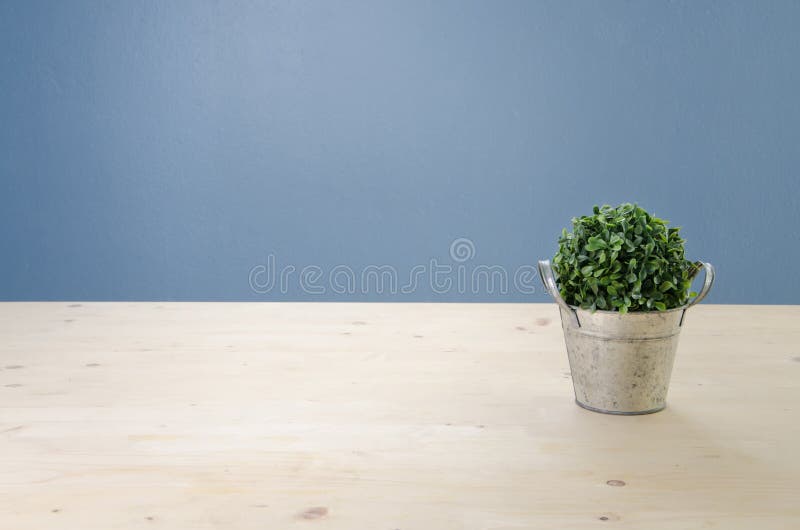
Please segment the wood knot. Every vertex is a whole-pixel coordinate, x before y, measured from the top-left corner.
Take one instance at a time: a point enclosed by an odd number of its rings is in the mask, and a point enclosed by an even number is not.
[[[621,487],[626,485],[626,481],[618,480],[614,479],[616,480],[608,480],[606,483],[607,485],[615,487]]]
[[[321,518],[327,516],[329,511],[327,507],[318,506],[309,508],[299,514],[299,518],[308,520],[312,520]]]

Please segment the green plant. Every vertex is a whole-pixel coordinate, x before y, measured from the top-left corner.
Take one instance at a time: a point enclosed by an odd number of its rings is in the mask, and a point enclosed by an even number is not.
[[[573,231],[563,230],[559,242],[559,249],[553,260],[560,293],[567,303],[593,311],[600,309],[620,312],[657,310],[662,311],[683,306],[694,293],[689,292],[692,279],[701,266],[684,258],[684,241],[679,234],[679,228],[668,227],[668,222],[651,215],[637,205],[626,203],[615,208],[610,206],[594,207],[593,215],[572,219]]]

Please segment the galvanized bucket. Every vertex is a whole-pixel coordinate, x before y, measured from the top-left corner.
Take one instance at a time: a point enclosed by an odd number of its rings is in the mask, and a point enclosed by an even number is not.
[[[559,305],[575,395],[576,403],[585,409],[608,414],[633,415],[654,413],[666,408],[666,398],[680,331],[686,310],[701,301],[708,293],[714,281],[714,267],[704,262],[705,278],[703,286],[698,295],[685,306],[667,311],[631,312],[623,315],[615,311],[588,311],[568,304],[561,298],[549,260],[539,261],[539,271],[546,289]]]

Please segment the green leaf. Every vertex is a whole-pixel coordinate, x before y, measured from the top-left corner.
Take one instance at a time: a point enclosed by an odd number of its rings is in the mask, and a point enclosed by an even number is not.
[[[607,248],[607,243],[602,239],[596,236],[594,236],[589,238],[585,246],[587,251],[595,251]]]
[[[597,308],[615,310],[625,313],[631,311],[663,310],[684,306],[695,293],[690,293],[691,281],[699,266],[685,259],[684,242],[677,227],[669,227],[667,222],[650,214],[635,204],[625,203],[615,207],[606,205],[595,207],[592,215],[572,218],[572,231],[562,230],[558,242],[558,250],[552,261],[560,292],[568,303],[592,310]]]

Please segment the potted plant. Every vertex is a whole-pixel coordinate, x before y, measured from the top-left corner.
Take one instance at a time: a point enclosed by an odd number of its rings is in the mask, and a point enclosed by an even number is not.
[[[705,298],[713,283],[715,270],[710,263],[692,262],[684,258],[684,241],[679,234],[679,230],[634,204],[623,204],[617,207],[594,207],[593,215],[572,219],[573,232],[563,230],[558,242],[559,248],[552,262],[545,260],[539,262],[539,271],[546,289],[559,305],[576,401],[582,407],[597,412],[628,415],[654,413],[664,408],[680,330],[687,309]],[[705,281],[698,295],[690,291],[692,279],[700,269],[705,269]]]

